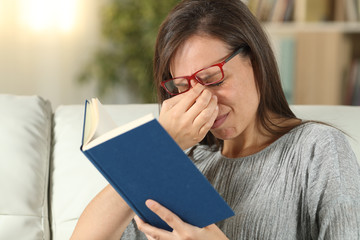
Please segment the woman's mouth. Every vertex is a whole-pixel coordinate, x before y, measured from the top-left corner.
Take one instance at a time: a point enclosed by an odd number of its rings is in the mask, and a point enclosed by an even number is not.
[[[227,117],[229,113],[222,115],[217,117],[212,127],[210,128],[213,129],[217,128],[224,123],[227,118]]]

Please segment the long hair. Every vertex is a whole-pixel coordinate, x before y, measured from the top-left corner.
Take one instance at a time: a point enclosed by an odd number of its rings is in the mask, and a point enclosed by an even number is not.
[[[160,27],[155,47],[154,60],[154,79],[158,92],[158,99],[160,103],[171,97],[165,90],[161,88],[160,82],[167,79],[171,78],[170,67],[171,61],[177,50],[190,36],[202,34],[217,38],[227,44],[230,50],[235,50],[241,46],[247,46],[246,50],[241,53],[244,57],[250,57],[256,83],[260,96],[260,100],[257,112],[257,117],[260,123],[270,134],[281,135],[290,130],[290,128],[281,128],[272,123],[269,114],[271,112],[286,118],[296,118],[294,114],[291,110],[287,102],[281,86],[280,76],[274,55],[266,34],[258,21],[252,14],[244,3],[240,0],[183,0],[171,11]],[[216,142],[214,136],[209,132],[207,136],[201,143],[210,145]]]

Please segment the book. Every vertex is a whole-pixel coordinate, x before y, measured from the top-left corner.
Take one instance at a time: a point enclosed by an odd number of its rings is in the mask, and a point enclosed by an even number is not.
[[[355,71],[356,71],[355,76],[355,81],[353,89],[352,104],[352,105],[359,106],[360,106],[360,60],[355,60],[356,64]]]
[[[81,150],[86,156],[142,220],[156,227],[171,231],[169,226],[144,205],[147,199],[152,199],[158,202],[180,217],[185,222],[201,228],[233,216],[234,212],[198,169],[190,159],[171,137],[152,114],[142,117],[124,125],[117,127],[104,107],[97,98],[85,102],[83,136]]]
[[[334,21],[336,21],[343,22],[347,20],[346,17],[346,2],[344,2],[348,0],[336,0],[334,4]]]
[[[355,0],[347,0],[346,3],[346,12],[347,20],[351,22],[355,22],[359,20],[358,12],[357,1]]]
[[[331,1],[325,0],[316,0],[318,1],[311,0],[307,0],[306,11],[306,21],[309,22],[323,22],[333,20],[332,8],[331,4],[332,5]]]
[[[252,13],[253,15],[257,16],[256,13],[257,15],[257,10],[259,6],[259,1],[261,0],[249,0],[247,4],[247,5],[249,9]]]
[[[332,8],[332,2],[327,0],[303,0],[301,1],[295,1],[295,20],[298,22],[322,22],[326,21],[331,20],[333,19]]]
[[[352,105],[354,104],[353,99],[354,101],[354,97],[356,82],[358,76],[357,76],[360,72],[358,69],[360,65],[360,60],[354,59],[352,60],[351,66],[349,71],[350,71],[347,83],[346,84],[346,89],[344,103],[347,105]]]
[[[299,22],[302,23],[306,21],[306,17],[307,1],[309,0],[303,0],[301,1],[295,1],[294,10],[294,18],[295,22]]]
[[[287,7],[285,12],[284,21],[293,21],[294,17],[294,12],[295,0],[288,0],[287,3]]]
[[[278,0],[274,3],[273,10],[269,19],[269,21],[274,22],[283,22],[285,19],[285,13],[287,8],[288,2],[289,1],[282,0]]]

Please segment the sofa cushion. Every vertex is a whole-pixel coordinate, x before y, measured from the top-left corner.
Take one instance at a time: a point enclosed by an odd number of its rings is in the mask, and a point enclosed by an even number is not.
[[[79,217],[86,206],[99,191],[104,188],[107,182],[86,157],[82,154],[80,150],[83,122],[84,106],[61,106],[56,110],[54,118],[54,147],[51,168],[50,197],[52,213],[52,236],[54,240],[69,239]],[[348,132],[360,142],[359,129],[360,115],[359,108],[354,107],[320,106],[291,106],[298,116],[304,119],[322,120],[331,123]],[[122,124],[151,112],[158,117],[158,106],[155,104],[149,104],[137,105],[133,105],[107,105],[105,106],[114,119],[118,124]],[[359,152],[360,150],[356,142],[352,142],[354,149]],[[360,154],[358,158],[360,161]]]
[[[291,108],[297,116],[302,119],[307,120],[313,120],[322,121],[330,124],[333,126],[338,128],[343,131],[346,135],[359,163],[360,163],[360,106],[343,106],[310,105],[295,105]]]
[[[0,157],[0,239],[50,239],[48,211],[48,192],[49,164],[51,137],[52,112],[50,103],[37,96],[22,96],[0,95],[0,147],[1,145]]]
[[[54,145],[52,163],[51,165],[50,196],[52,216],[52,239],[56,240],[69,239],[79,217],[87,205],[97,193],[107,185],[107,182],[80,150],[84,113],[84,106],[61,106],[55,111],[54,118]],[[105,105],[110,114],[119,125],[130,121],[147,114],[152,113],[158,117],[158,106],[154,104],[137,105]]]

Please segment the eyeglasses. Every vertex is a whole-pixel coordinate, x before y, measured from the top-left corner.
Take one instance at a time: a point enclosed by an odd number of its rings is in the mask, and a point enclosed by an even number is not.
[[[223,61],[219,63],[210,66],[202,69],[196,72],[190,76],[186,76],[178,77],[166,80],[161,82],[161,86],[171,95],[178,95],[187,92],[191,87],[190,81],[193,79],[201,84],[206,86],[213,85],[220,83],[224,78],[224,73],[223,68],[224,64],[229,61],[242,51],[244,47],[240,47],[233,53]]]

